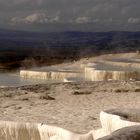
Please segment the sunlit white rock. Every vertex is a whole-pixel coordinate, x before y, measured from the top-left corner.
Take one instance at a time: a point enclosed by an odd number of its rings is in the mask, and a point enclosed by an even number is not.
[[[26,78],[37,79],[45,79],[58,80],[62,80],[67,77],[78,77],[82,75],[80,72],[74,71],[45,71],[47,72],[41,71],[37,71],[25,70],[21,70],[20,73],[20,77]]]
[[[119,116],[119,112],[118,111],[118,115],[113,114],[108,112],[109,111],[101,111],[100,115],[100,119],[101,123],[103,129],[105,130],[106,134],[110,134],[115,131],[122,128],[130,126],[139,125],[140,125],[140,122],[136,122],[127,120],[125,117],[128,117],[126,116],[125,115],[126,115],[124,111],[124,117],[120,116],[122,115]],[[133,111],[132,109],[130,112],[130,114],[132,110]],[[122,112],[120,114],[123,112],[123,109]],[[129,110],[128,111],[129,113]]]
[[[102,128],[95,130],[93,130],[93,136],[94,140],[96,140],[105,136],[107,136],[107,135],[106,131]]]
[[[66,130],[62,128],[51,126],[50,126],[43,124],[25,123],[16,122],[0,121],[0,140],[93,140],[92,132],[90,132],[86,134],[80,134],[74,133],[70,131]]]
[[[115,65],[122,62],[115,63],[117,62],[99,61],[101,63],[96,63],[96,65],[89,64],[89,67],[88,64],[85,68],[85,79],[86,79],[90,81],[109,81],[109,79],[116,80],[123,80],[127,81],[125,80],[133,79],[140,80],[140,73],[139,69],[132,68],[131,66],[131,68],[129,67],[130,63],[127,67],[124,68],[122,65],[122,67],[118,65],[117,66]],[[109,63],[110,65],[106,65],[107,62],[107,64]]]

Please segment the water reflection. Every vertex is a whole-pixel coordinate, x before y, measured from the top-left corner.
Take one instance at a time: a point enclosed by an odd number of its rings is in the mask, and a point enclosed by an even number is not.
[[[50,82],[54,82],[53,81],[43,80],[29,79],[20,78],[19,73],[9,73],[1,72],[0,75],[0,86],[18,86],[27,85],[38,84]]]

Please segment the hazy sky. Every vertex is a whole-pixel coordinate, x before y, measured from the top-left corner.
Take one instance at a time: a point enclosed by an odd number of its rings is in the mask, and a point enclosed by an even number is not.
[[[140,0],[0,0],[0,28],[10,28],[39,30],[43,30],[52,29],[57,30],[61,29],[68,30],[102,31],[113,30],[131,30],[140,31]]]

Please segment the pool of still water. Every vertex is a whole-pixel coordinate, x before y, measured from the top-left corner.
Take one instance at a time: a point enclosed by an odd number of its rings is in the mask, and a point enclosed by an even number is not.
[[[20,77],[19,73],[14,73],[4,72],[0,72],[0,85],[1,87],[14,86],[21,86],[28,85],[39,84],[43,84],[52,82],[53,83],[57,81],[48,80],[44,80],[30,79],[25,79]]]

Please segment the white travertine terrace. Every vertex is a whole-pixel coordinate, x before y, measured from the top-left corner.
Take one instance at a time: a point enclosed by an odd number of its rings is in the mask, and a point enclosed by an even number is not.
[[[93,140],[92,132],[90,132],[86,134],[80,134],[74,133],[70,131],[66,130],[62,128],[51,126],[43,124],[25,123],[16,122],[0,121],[0,140]]]
[[[101,60],[97,62],[96,61],[96,65],[94,62],[92,66],[91,64],[86,66],[85,67],[85,78],[91,81],[100,81],[117,80],[129,80],[131,79],[140,80],[140,63],[133,63],[135,64],[131,63],[121,62],[109,61],[105,61]]]
[[[59,66],[54,68],[50,67],[46,67],[42,69],[43,68],[28,70],[21,70],[20,73],[20,77],[26,78],[37,79],[59,80],[61,81],[68,82],[75,82],[80,80],[74,80],[72,79],[74,78],[81,79],[81,80],[88,81],[101,81],[120,80],[140,80],[140,59],[137,58],[138,56],[135,58],[129,58],[128,56],[127,60],[123,55],[119,58],[119,56],[111,59],[109,59],[109,57],[106,59],[92,60],[75,62],[74,65],[70,63],[64,66]],[[130,56],[132,55],[131,53]],[[85,78],[80,78],[83,77]]]
[[[92,73],[95,69],[96,63],[90,63],[86,65],[85,68],[85,79],[88,79],[86,80],[92,81],[92,76],[93,74]]]
[[[58,127],[48,125],[41,123],[26,123],[16,122],[4,121],[0,121],[0,140],[97,140],[106,136],[108,136],[117,130],[118,130],[123,134],[124,131],[121,132],[122,127],[123,128],[127,128],[128,131],[130,126],[130,132],[131,130],[131,126],[139,126],[138,129],[140,132],[140,111],[135,109],[127,109],[121,110],[115,109],[113,110],[101,111],[100,115],[100,119],[102,127],[102,128],[95,130],[93,130],[85,134],[81,134],[75,133],[71,131]],[[133,122],[136,121],[138,122]]]
[[[20,77],[26,78],[37,79],[46,79],[50,80],[48,79],[55,80],[62,80],[67,77],[77,77],[81,76],[81,73],[76,71],[58,71],[60,70],[56,71],[41,71],[27,70],[21,70],[20,73]]]
[[[100,128],[96,130],[91,131],[93,132],[93,136],[94,140],[98,140],[98,139],[108,135],[104,129],[102,128]]]
[[[104,60],[106,61],[100,60],[99,62],[109,65],[114,66],[127,68],[125,67],[130,68],[140,69],[140,62],[139,64],[140,61],[136,60],[135,62],[135,59],[132,59],[131,61],[131,59],[127,61],[123,61],[119,60],[116,59],[116,61],[114,60],[115,61],[111,60]]]
[[[72,71],[62,71],[58,72],[51,72],[51,79],[56,80],[63,80],[64,78],[71,77],[77,77],[81,76],[81,73],[80,72]]]
[[[100,113],[100,119],[102,128],[98,129],[93,131],[93,134],[94,140],[99,140],[97,139],[103,138],[103,140],[105,136],[112,136],[111,138],[113,137],[112,133],[115,134],[112,132],[116,132],[116,130],[119,130],[119,133],[122,133],[123,136],[123,132],[126,132],[122,129],[125,128],[126,128],[126,130],[131,132],[132,127],[133,125],[136,130],[137,132],[135,133],[133,132],[134,135],[139,135],[139,139],[140,137],[140,110],[136,109],[122,109],[124,110],[118,109],[114,109],[110,110],[102,111]],[[125,135],[123,137],[125,140]],[[133,138],[129,139],[132,140],[133,140]],[[135,128],[135,126],[139,126],[137,127]],[[106,140],[108,140],[107,137]],[[115,137],[114,140],[116,140]],[[122,132],[120,131],[123,130]]]
[[[106,133],[106,134],[110,134],[115,131],[125,127],[131,126],[140,125],[140,122],[133,122],[126,119],[118,115],[113,114],[105,112],[106,111],[101,111],[100,115],[100,119],[102,127]]]
[[[86,78],[90,79],[92,81],[102,81],[117,80],[128,80],[133,79],[140,80],[140,72],[132,71],[131,72],[125,71],[113,71],[101,70],[97,70],[90,68],[85,68]]]
[[[35,71],[25,70],[21,70],[20,72],[20,76],[24,78],[38,79],[50,79],[51,77],[51,73],[49,72],[43,72]]]

